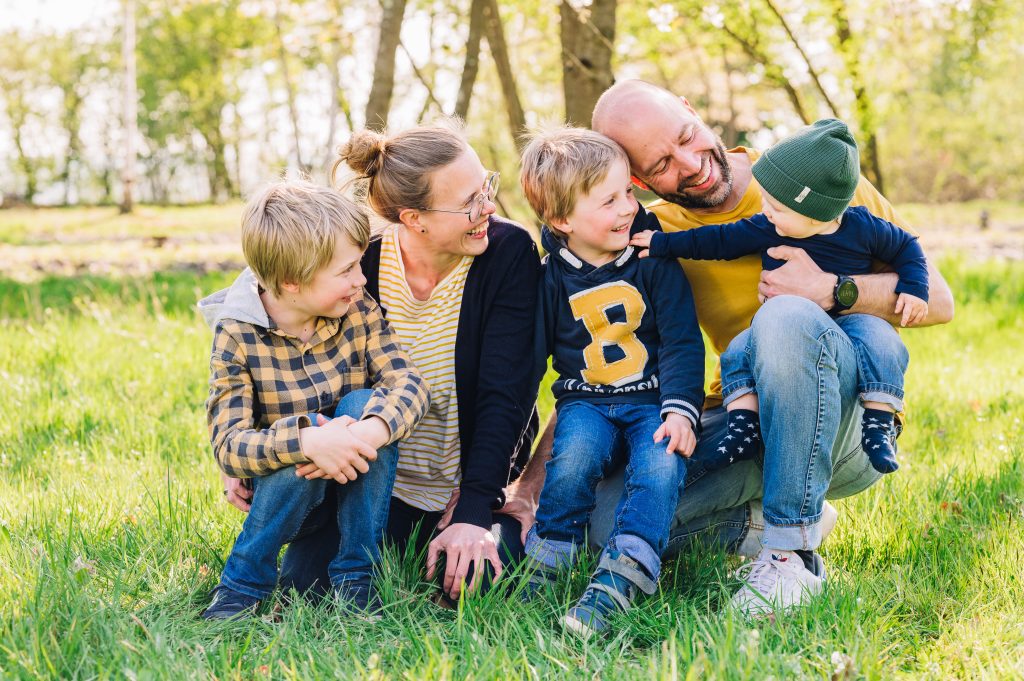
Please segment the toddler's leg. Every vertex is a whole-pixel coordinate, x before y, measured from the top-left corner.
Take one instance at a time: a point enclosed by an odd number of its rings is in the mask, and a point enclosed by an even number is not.
[[[895,329],[888,322],[870,315],[856,314],[839,317],[836,321],[850,339],[854,347],[858,362],[858,391],[864,410],[862,425],[862,446],[873,467],[881,473],[890,473],[898,469],[895,441],[894,413],[902,409],[904,378],[910,355]]]
[[[724,468],[735,461],[754,458],[760,451],[762,446],[756,389],[747,349],[750,334],[749,329],[736,336],[721,357],[721,364],[724,404],[728,413],[728,422],[724,433],[715,446],[712,457],[705,460],[705,467],[709,470]]]

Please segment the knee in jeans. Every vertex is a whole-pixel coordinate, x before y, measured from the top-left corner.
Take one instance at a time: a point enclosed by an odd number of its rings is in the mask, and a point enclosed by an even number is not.
[[[754,316],[750,328],[753,343],[770,342],[787,339],[804,330],[811,330],[811,335],[816,337],[823,321],[828,319],[827,315],[818,305],[803,297],[788,295],[780,295],[767,300]]]
[[[295,474],[296,467],[288,466],[272,473],[255,479],[255,485],[264,496],[269,493],[278,494],[322,494],[326,484],[324,479],[308,480]]]
[[[339,402],[334,414],[335,418],[342,416],[349,416],[355,419],[360,419],[366,406],[372,394],[372,390],[368,389],[360,389],[351,392],[343,396]]]

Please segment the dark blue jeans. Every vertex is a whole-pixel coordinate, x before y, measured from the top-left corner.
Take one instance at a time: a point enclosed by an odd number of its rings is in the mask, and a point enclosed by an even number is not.
[[[614,468],[617,443],[624,440],[628,454],[625,469],[624,489],[617,503],[613,525],[605,548],[619,551],[640,563],[655,580],[658,576],[669,533],[669,528],[686,475],[685,457],[666,451],[668,442],[654,443],[653,436],[662,423],[659,405],[627,404],[602,404],[579,399],[559,406],[551,461],[547,462],[545,483],[541,493],[535,524],[527,538],[526,551],[531,558],[552,567],[573,564],[576,550],[583,546],[590,517],[597,501],[596,490],[599,482]]]
[[[385,524],[398,460],[397,446],[389,445],[378,450],[378,458],[369,464],[369,472],[344,485],[325,479],[308,480],[295,475],[295,466],[290,466],[265,476],[253,478],[254,494],[244,525],[225,564],[220,583],[231,589],[256,598],[264,598],[272,592],[278,580],[277,558],[282,546],[301,536],[310,517],[323,503],[329,488],[337,501],[333,514],[339,538],[331,548],[327,574],[331,585],[338,586],[347,581],[369,578],[379,558],[378,542]],[[339,403],[335,416],[346,415],[359,419],[372,391],[360,390],[346,395]]]

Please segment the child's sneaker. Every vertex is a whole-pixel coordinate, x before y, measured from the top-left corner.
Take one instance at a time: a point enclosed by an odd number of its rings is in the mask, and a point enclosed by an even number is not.
[[[611,618],[618,612],[625,612],[630,608],[639,591],[649,594],[655,593],[656,584],[644,571],[637,562],[618,552],[606,550],[602,555],[599,565],[586,590],[575,606],[569,610],[563,621],[567,628],[585,638],[595,633],[601,633],[607,629]]]
[[[714,451],[704,458],[703,463],[707,470],[715,470],[723,468],[737,461],[754,458],[761,450],[762,444],[759,416],[759,412],[743,409],[736,409],[728,412],[726,430],[715,446]]]
[[[245,618],[253,616],[260,603],[261,599],[245,595],[220,584],[212,592],[213,601],[201,614],[202,619],[215,620],[223,620],[237,618]]]
[[[896,432],[893,412],[874,409],[865,409],[862,421],[862,446],[872,465],[877,471],[884,474],[896,471],[899,466],[897,461],[895,444]]]
[[[749,617],[760,617],[805,604],[823,590],[825,579],[825,566],[819,555],[814,552],[812,560],[814,570],[809,570],[797,552],[764,548],[755,560],[740,567],[736,574],[746,583],[732,598],[728,607],[740,614]]]
[[[369,579],[359,579],[355,580],[349,580],[333,588],[334,597],[338,606],[345,611],[354,614],[362,614],[374,621],[381,620],[383,611],[383,605],[375,588]]]

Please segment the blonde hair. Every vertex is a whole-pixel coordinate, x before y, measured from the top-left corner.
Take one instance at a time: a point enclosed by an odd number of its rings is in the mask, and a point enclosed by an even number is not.
[[[367,247],[370,234],[368,217],[365,210],[333,189],[302,180],[289,180],[271,184],[254,195],[245,207],[241,222],[242,249],[247,263],[263,287],[275,295],[281,295],[283,283],[305,285],[311,282],[317,271],[328,264],[334,256],[338,238],[343,236],[362,251]]]
[[[586,194],[606,177],[612,164],[618,160],[628,165],[628,159],[624,150],[608,137],[588,129],[565,126],[533,133],[522,155],[520,180],[524,193],[532,208],[543,221],[564,220],[572,213],[580,196]]]
[[[339,170],[345,164],[357,174],[356,181],[365,181],[365,186],[357,189],[357,193],[365,196],[370,206],[378,215],[392,223],[397,223],[402,210],[409,208],[424,208],[430,204],[432,173],[455,161],[468,148],[459,119],[449,118],[434,126],[421,126],[389,136],[369,129],[358,131],[338,150],[338,156],[331,170],[331,181],[337,187]]]

